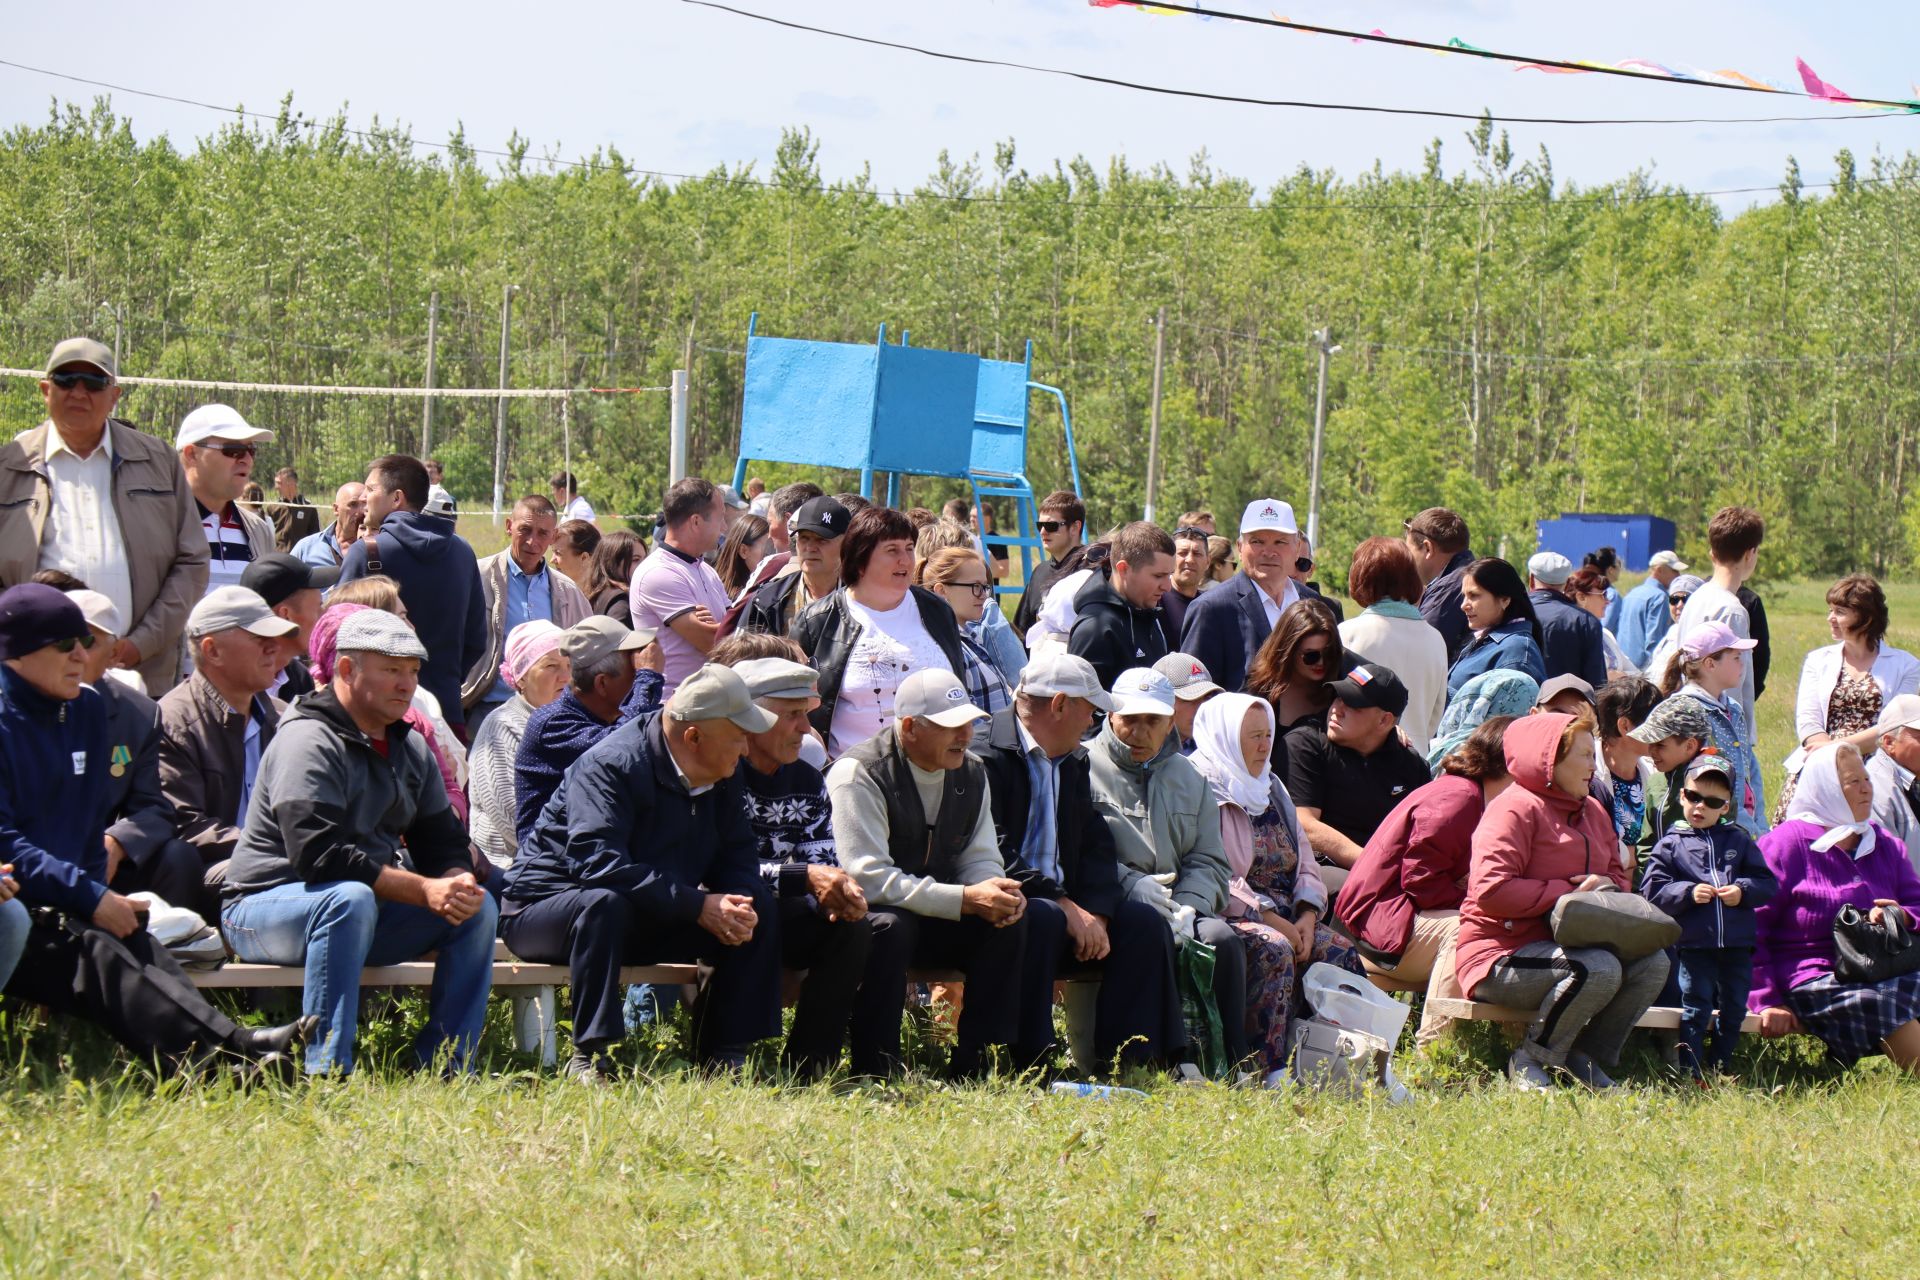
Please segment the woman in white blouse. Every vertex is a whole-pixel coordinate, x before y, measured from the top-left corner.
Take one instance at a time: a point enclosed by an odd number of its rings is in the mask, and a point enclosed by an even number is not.
[[[1353,554],[1347,590],[1364,611],[1338,626],[1340,641],[1348,654],[1391,669],[1406,687],[1410,698],[1399,724],[1414,750],[1425,756],[1446,706],[1448,666],[1446,644],[1439,632],[1424,620],[1417,607],[1422,589],[1412,554],[1400,539],[1376,537],[1362,541]]]
[[[1788,779],[1775,812],[1775,824],[1783,820],[1793,795],[1797,775],[1808,754],[1832,740],[1871,732],[1886,704],[1896,695],[1920,692],[1920,658],[1883,642],[1890,620],[1884,593],[1875,579],[1865,574],[1851,574],[1837,581],[1827,593],[1829,631],[1837,643],[1812,650],[1804,660],[1796,698],[1796,735],[1800,746],[1784,761]]]

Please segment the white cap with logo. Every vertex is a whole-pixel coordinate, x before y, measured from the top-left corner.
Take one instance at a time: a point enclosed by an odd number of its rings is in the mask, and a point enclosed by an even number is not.
[[[1165,675],[1152,668],[1130,668],[1116,678],[1112,691],[1115,715],[1170,715],[1174,714],[1175,693],[1172,683]]]
[[[898,687],[894,703],[895,719],[924,719],[945,728],[957,728],[987,717],[988,713],[973,704],[960,681],[949,669],[927,668],[909,675]]]
[[[1294,535],[1299,532],[1293,510],[1289,503],[1275,499],[1257,499],[1246,507],[1239,525],[1239,533],[1243,536],[1250,531],[1275,531]]]

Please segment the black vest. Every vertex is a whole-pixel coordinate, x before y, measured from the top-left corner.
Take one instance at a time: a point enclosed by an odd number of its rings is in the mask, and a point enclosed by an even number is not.
[[[945,883],[956,883],[958,860],[970,843],[981,813],[986,787],[983,765],[969,753],[962,768],[945,772],[938,818],[929,826],[911,765],[899,745],[897,726],[891,726],[878,735],[847,752],[877,783],[885,800],[889,830],[889,854],[895,866],[911,875],[926,876]]]

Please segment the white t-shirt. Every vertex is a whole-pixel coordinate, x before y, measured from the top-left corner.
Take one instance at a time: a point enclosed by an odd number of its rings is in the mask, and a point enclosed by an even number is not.
[[[682,681],[705,663],[707,656],[670,628],[670,622],[697,608],[705,607],[717,624],[729,607],[725,588],[715,571],[702,560],[691,558],[662,542],[642,561],[630,585],[630,603],[635,629],[656,629],[663,658],[663,700],[670,697]]]
[[[946,655],[925,629],[916,600],[909,594],[897,607],[886,611],[872,610],[848,597],[845,603],[862,628],[848,659],[830,727],[828,750],[836,758],[884,730],[894,722],[894,694],[907,675],[922,669],[952,669]]]
[[[123,628],[130,631],[142,620],[134,614],[128,555],[113,502],[111,430],[107,429],[92,454],[84,460],[70,450],[56,429],[49,423],[45,464],[50,483],[49,510],[37,568],[68,571],[112,600],[121,617]]]
[[[577,519],[591,523],[597,519],[594,510],[583,496],[576,494],[566,506],[561,515],[561,521]]]

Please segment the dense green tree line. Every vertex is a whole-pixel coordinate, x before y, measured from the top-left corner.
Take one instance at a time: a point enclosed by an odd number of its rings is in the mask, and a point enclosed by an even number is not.
[[[636,172],[612,150],[559,166],[527,154],[484,163],[458,136],[444,149],[417,148],[405,132],[301,120],[285,106],[275,126],[233,124],[191,146],[141,141],[103,102],[0,137],[0,361],[32,369],[59,335],[85,331],[112,341],[117,307],[129,374],[322,384],[422,385],[430,291],[440,293],[439,385],[495,384],[502,287],[515,283],[512,380],[518,386],[653,386],[690,367],[694,466],[717,477],[733,463],[748,314],[769,334],[867,342],[882,320],[924,344],[1014,359],[1032,337],[1037,377],[1067,390],[1095,522],[1137,514],[1143,495],[1155,309],[1168,309],[1161,511],[1206,504],[1223,512],[1275,489],[1304,509],[1313,407],[1312,328],[1328,325],[1345,350],[1332,360],[1323,524],[1334,577],[1353,542],[1437,501],[1469,515],[1480,547],[1527,551],[1535,518],[1565,509],[1657,512],[1682,525],[1682,551],[1699,552],[1705,513],[1728,500],[1755,503],[1774,524],[1767,564],[1775,574],[1906,568],[1920,539],[1913,470],[1920,377],[1913,340],[1920,271],[1903,253],[1920,216],[1920,160],[1839,156],[1840,183],[1816,199],[1789,164],[1779,202],[1729,219],[1708,199],[1634,175],[1584,190],[1556,180],[1547,154],[1521,159],[1492,127],[1432,146],[1419,173],[1291,174],[1271,184],[1216,173],[1202,153],[1185,174],[1076,160],[1028,170],[1007,142],[986,162],[946,156],[915,192],[883,194],[866,181],[823,183],[806,133],[789,133],[770,173],[738,168],[669,183]],[[299,460],[315,494],[385,448],[419,446],[419,400],[236,394],[243,411],[282,432],[267,462]],[[576,396],[571,418],[576,466],[601,505],[635,513],[654,504],[665,477],[666,396]],[[433,439],[457,493],[483,501],[491,481],[494,402],[438,401]],[[538,486],[562,453],[558,405],[523,401],[509,409],[509,489]],[[132,391],[127,415],[164,433],[196,399],[186,391]],[[1060,433],[1035,400],[1035,484],[1063,479]],[[2,402],[15,429],[38,419],[30,385],[7,379]],[[958,490],[922,480],[915,502]]]

